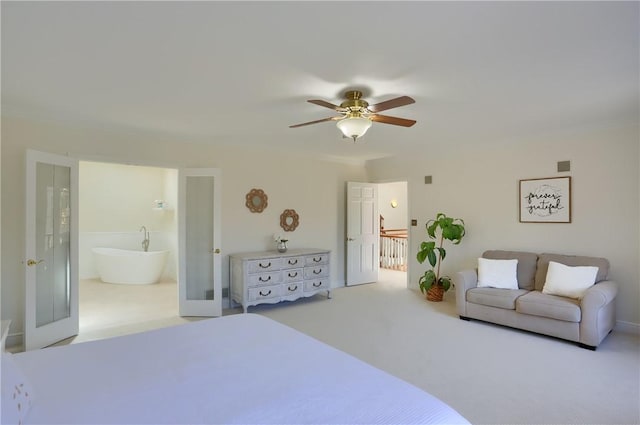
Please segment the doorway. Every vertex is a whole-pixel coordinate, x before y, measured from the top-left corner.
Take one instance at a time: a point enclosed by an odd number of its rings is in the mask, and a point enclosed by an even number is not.
[[[118,332],[152,326],[154,322],[162,323],[178,319],[178,306],[176,264],[178,246],[177,205],[177,170],[168,168],[85,161],[79,161],[79,336],[76,340],[98,339]],[[101,248],[118,249],[128,252],[140,252],[146,247],[149,253],[166,252],[161,267],[157,280],[153,277],[147,277],[147,271],[141,269],[140,280],[134,279],[129,271],[122,277],[110,270],[109,257],[103,257],[93,251]],[[141,262],[134,267],[143,266]]]
[[[380,280],[388,281],[407,287],[408,283],[409,243],[409,220],[408,185],[406,181],[379,183],[378,190],[380,225]]]
[[[92,161],[34,151],[27,151],[27,204],[26,213],[28,225],[25,235],[26,256],[30,260],[25,262],[25,349],[37,349],[57,342],[68,343],[76,340],[80,330],[80,279],[97,279],[104,284],[100,289],[133,286],[121,299],[127,300],[138,317],[142,306],[151,306],[173,321],[109,334],[102,333],[97,339],[161,327],[189,320],[179,316],[213,317],[222,315],[223,294],[221,289],[220,244],[221,174],[219,169],[168,169]],[[169,273],[169,298],[173,305],[179,305],[178,314],[171,313],[146,295],[131,304],[133,291],[167,278]],[[141,183],[121,170],[139,172],[153,170],[154,175],[144,181],[140,191],[131,190]],[[154,226],[162,227],[162,222],[170,223],[165,238],[148,230]],[[59,304],[57,314],[50,315],[49,303],[39,301],[52,298]],[[44,279],[45,272],[60,262],[55,270],[60,279]],[[188,229],[201,227],[207,219],[212,222],[208,232],[193,232]],[[35,246],[44,247],[56,254],[51,259],[36,251]],[[94,297],[101,307],[110,304],[104,293]],[[164,215],[172,211],[170,205],[180,206],[180,210],[169,219]],[[186,261],[186,252],[201,259],[196,264]],[[158,263],[158,253],[163,261],[149,269],[145,263]],[[120,319],[123,314],[117,312],[108,316]],[[45,223],[40,232],[35,231],[38,223]],[[142,248],[132,240],[136,234]],[[162,216],[149,218],[149,211]],[[139,225],[150,220],[152,226]],[[188,201],[206,199],[205,203]],[[161,241],[153,246],[151,239]],[[106,268],[100,259],[106,257]],[[124,224],[127,230],[117,230]],[[202,189],[201,181],[208,183]],[[180,273],[176,282],[177,269]]]
[[[347,182],[347,222],[346,229],[347,249],[346,260],[347,264],[346,281],[347,286],[391,280],[407,287],[407,277],[409,248],[408,185],[406,181],[371,183]]]

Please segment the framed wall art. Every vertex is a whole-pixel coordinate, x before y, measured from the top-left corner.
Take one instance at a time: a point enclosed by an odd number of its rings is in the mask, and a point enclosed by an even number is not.
[[[567,177],[524,179],[519,181],[519,221],[523,223],[571,223],[571,177]]]

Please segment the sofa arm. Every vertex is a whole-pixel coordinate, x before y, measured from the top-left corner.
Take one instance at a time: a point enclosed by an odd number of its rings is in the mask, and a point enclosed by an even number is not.
[[[458,315],[466,317],[466,293],[469,289],[477,287],[477,270],[463,270],[454,274],[453,278],[453,282],[455,286],[456,296],[456,303]]]
[[[590,346],[596,347],[613,328],[615,325],[615,300],[618,291],[618,287],[616,283],[612,281],[601,281],[588,289],[585,293],[581,301],[581,309],[582,317],[580,325],[580,343]]]

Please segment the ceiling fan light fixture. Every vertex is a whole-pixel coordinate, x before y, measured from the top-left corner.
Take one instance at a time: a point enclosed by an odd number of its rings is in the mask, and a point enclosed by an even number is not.
[[[336,125],[346,137],[352,138],[355,143],[357,138],[362,137],[367,131],[371,127],[372,123],[370,119],[360,116],[351,116],[338,121]]]

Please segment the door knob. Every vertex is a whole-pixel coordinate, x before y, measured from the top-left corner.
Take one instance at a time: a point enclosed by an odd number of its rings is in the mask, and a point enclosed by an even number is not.
[[[221,250],[216,248],[217,249],[215,249],[212,251],[216,254],[218,254],[222,251]]]
[[[356,239],[352,238],[347,238],[347,241],[353,241]]]
[[[37,261],[32,259],[30,259],[26,261],[27,266],[33,266],[41,263],[45,261],[41,259]]]

